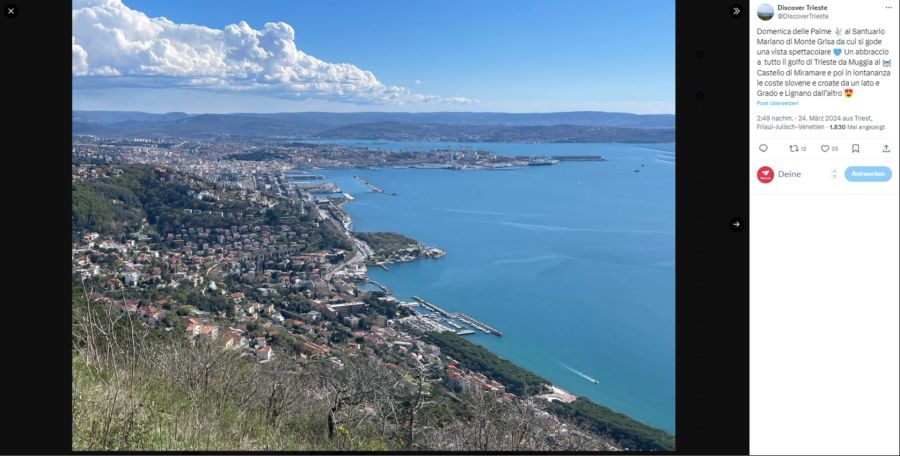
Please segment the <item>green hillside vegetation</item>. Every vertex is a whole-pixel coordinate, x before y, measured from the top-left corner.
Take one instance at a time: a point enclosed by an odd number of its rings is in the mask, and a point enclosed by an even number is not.
[[[248,213],[253,210],[249,203],[232,199],[214,202],[196,199],[190,195],[189,191],[197,192],[211,188],[209,184],[196,178],[175,172],[159,173],[153,166],[139,165],[124,165],[108,168],[113,173],[103,178],[73,182],[73,209],[72,216],[73,232],[96,231],[103,234],[129,232],[139,229],[141,221],[145,219],[161,234],[173,232],[189,225],[193,227],[216,228],[229,227],[239,222],[234,213]],[[209,214],[187,214],[183,209],[223,212],[223,217]]]
[[[259,207],[241,199],[231,190],[216,189],[212,184],[195,177],[169,170],[164,174],[147,165],[122,165],[103,168],[110,173],[105,177],[74,182],[72,190],[72,236],[89,231],[115,235],[137,231],[145,219],[154,232],[161,236],[188,228],[225,229],[238,225],[256,224],[274,226],[289,223],[297,228],[312,221],[312,215],[300,216],[299,205],[291,207],[281,204],[261,212]],[[319,251],[331,248],[352,249],[352,244],[333,226],[324,223],[320,228],[308,230],[307,251]],[[218,200],[198,199],[189,192],[215,191],[221,196]],[[186,213],[186,209],[205,212]]]
[[[508,391],[514,394],[521,395],[526,393],[537,394],[541,393],[548,381],[500,357],[481,346],[452,333],[443,333],[431,332],[426,336],[441,349],[442,353],[458,361],[462,367],[482,373],[486,376],[504,385]]]
[[[601,435],[609,436],[621,444],[635,450],[674,451],[674,437],[664,431],[646,425],[608,408],[594,403],[586,398],[580,397],[570,404],[553,402],[551,408],[560,416],[571,417],[577,425]],[[547,381],[528,371],[500,357],[480,346],[452,333],[429,333],[429,338],[442,349],[442,353],[458,360],[463,367],[480,372],[506,386],[509,391],[518,394],[523,394],[526,390],[534,395],[540,393]]]
[[[95,231],[103,233],[110,233],[136,229],[145,215],[132,204],[117,204],[112,201],[135,200],[136,196],[129,190],[118,186],[100,183],[88,184],[79,182],[72,185],[72,219],[73,231]]]
[[[627,416],[595,403],[584,397],[578,397],[575,401],[568,403],[560,403],[554,402],[551,407],[558,415],[570,417],[581,427],[599,434],[609,436],[631,449],[655,451],[675,451],[675,437],[662,430],[654,428],[639,422]]]
[[[344,369],[324,360],[299,365],[279,351],[274,360],[264,364],[207,340],[188,341],[180,334],[146,328],[135,315],[116,313],[91,300],[77,286],[73,291],[72,412],[72,448],[77,451],[402,451],[406,450],[485,451],[573,451],[605,448],[599,439],[574,433],[560,434],[558,428],[540,420],[528,404],[498,400],[488,393],[460,398],[447,394],[440,386],[440,379],[414,378],[409,371],[366,355],[344,357]]]
[[[418,246],[419,244],[416,240],[400,234],[391,232],[358,232],[353,234],[369,245],[377,255],[388,255],[393,252],[413,246]]]

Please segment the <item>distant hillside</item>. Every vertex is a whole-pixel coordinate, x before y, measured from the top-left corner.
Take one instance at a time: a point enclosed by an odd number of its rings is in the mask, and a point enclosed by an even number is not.
[[[674,141],[674,129],[644,129],[597,126],[558,125],[550,126],[455,125],[437,124],[411,124],[396,122],[379,122],[379,123],[347,125],[319,133],[317,137],[324,139],[366,139],[400,141],[433,141],[561,143],[579,142],[584,143],[657,143]]]
[[[153,114],[135,112],[73,111],[73,134],[87,134],[116,137],[131,136],[169,136],[195,138],[226,137],[260,137],[376,139],[521,142],[669,142],[673,139],[674,115],[642,115],[623,113],[591,112],[537,113],[482,113],[460,112],[408,113],[323,113],[319,112],[256,114],[206,114],[192,115],[181,113]]]
[[[156,114],[133,111],[73,111],[73,122],[94,123],[105,124],[110,123],[130,121],[142,121],[146,122],[153,121],[167,121],[176,120],[189,117],[188,113],[174,112],[162,114]]]
[[[73,120],[73,134],[90,134],[104,136],[155,136],[200,137],[232,136],[243,137],[285,137],[300,138],[307,137],[330,126],[314,122],[299,122],[289,119],[262,117],[250,115],[240,115],[204,114],[177,118],[173,120],[161,118],[154,120],[130,120],[107,123],[90,123],[85,121],[85,116],[80,116],[78,121]]]
[[[674,116],[669,114],[658,114],[644,115],[628,113],[589,111],[574,111],[572,112],[539,113],[463,112],[427,112],[423,113],[383,112],[332,113],[326,112],[270,113],[236,113],[217,115],[218,116],[237,116],[245,118],[251,117],[322,126],[323,129],[358,123],[395,122],[426,124],[491,125],[525,126],[556,125],[604,126],[630,128],[675,128]],[[105,124],[128,121],[157,122],[171,121],[192,117],[212,116],[212,115],[176,113],[157,114],[123,111],[73,111],[73,121]]]

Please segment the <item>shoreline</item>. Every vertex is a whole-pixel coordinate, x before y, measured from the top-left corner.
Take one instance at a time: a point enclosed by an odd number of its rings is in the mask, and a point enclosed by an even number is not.
[[[587,396],[578,396],[557,385],[548,382],[545,386],[551,391],[548,393],[544,393],[532,396],[546,401],[551,404],[555,403],[560,404],[569,405],[580,399],[601,408],[612,410]],[[663,432],[674,437],[674,432],[658,427],[651,425],[633,418],[629,415],[619,412],[615,412],[633,421],[649,428]],[[346,235],[356,242],[369,246],[365,242],[357,237],[354,232],[342,226]],[[487,346],[473,342],[489,351],[494,355],[503,358]],[[339,208],[346,216],[349,221],[350,214],[341,207]],[[366,283],[371,280],[367,271],[365,277]],[[344,198],[341,205],[353,200]],[[424,258],[415,258],[403,262],[411,262]],[[510,361],[521,369],[526,369],[517,363]],[[372,255],[365,257],[362,261],[367,262]],[[385,294],[396,298],[392,292]]]
[[[560,402],[566,403],[570,403],[576,400],[577,396],[567,391],[560,387],[553,384],[548,384],[547,386],[551,391],[550,393],[546,393],[535,396],[546,400],[553,403],[554,399]]]

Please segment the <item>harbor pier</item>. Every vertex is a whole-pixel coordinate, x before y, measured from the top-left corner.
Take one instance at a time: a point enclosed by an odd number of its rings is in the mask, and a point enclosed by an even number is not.
[[[396,196],[396,193],[392,192],[388,192],[376,186],[365,179],[357,175],[354,175],[353,178],[367,186],[374,192],[381,193],[393,196]]]

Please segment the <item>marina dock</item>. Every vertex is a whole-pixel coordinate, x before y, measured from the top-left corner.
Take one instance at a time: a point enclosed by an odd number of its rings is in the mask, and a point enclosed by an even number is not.
[[[412,296],[413,299],[430,310],[441,315],[455,327],[463,328],[457,324],[453,324],[453,319],[458,319],[467,324],[485,333],[500,336],[504,334],[498,330],[462,313],[451,313],[417,296]],[[459,332],[459,334],[471,334],[471,332],[467,333]]]
[[[486,333],[493,334],[499,336],[503,336],[502,332],[491,327],[462,313],[458,313],[454,315],[461,320],[482,331]]]
[[[423,306],[429,309],[442,315],[447,318],[452,318],[453,316],[452,314],[433,304],[417,296],[412,296],[412,298],[418,302]]]
[[[286,174],[285,175],[290,178],[296,180],[324,180],[326,177],[322,175],[298,174]]]
[[[354,175],[353,178],[367,186],[374,192],[381,193],[393,196],[396,196],[396,193],[384,191],[384,190],[372,184],[363,178],[357,175]]]
[[[372,284],[378,287],[383,291],[389,295],[393,293],[391,291],[389,288],[382,284],[372,279],[367,279],[367,282]]]

